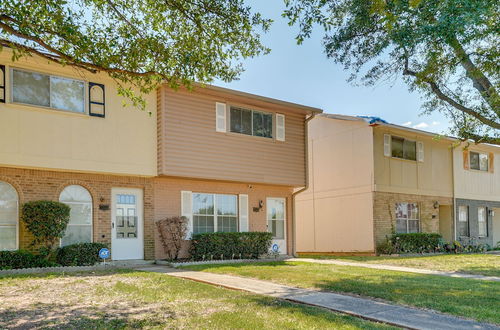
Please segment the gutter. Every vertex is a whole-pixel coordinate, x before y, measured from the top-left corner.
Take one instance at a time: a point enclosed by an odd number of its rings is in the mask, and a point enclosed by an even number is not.
[[[296,219],[295,200],[295,196],[309,188],[309,173],[308,144],[309,140],[308,139],[308,123],[313,119],[314,119],[317,114],[313,112],[310,117],[309,117],[304,121],[305,147],[305,186],[292,194],[292,239],[293,237],[292,244],[292,255],[296,258]]]

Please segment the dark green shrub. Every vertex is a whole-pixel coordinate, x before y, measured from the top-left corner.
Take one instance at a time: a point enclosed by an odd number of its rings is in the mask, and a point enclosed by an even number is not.
[[[11,269],[34,268],[58,266],[54,263],[46,260],[40,256],[27,251],[18,250],[16,251],[0,251],[0,269],[4,270]]]
[[[190,250],[191,258],[195,260],[226,259],[251,258],[255,259],[264,254],[268,253],[270,247],[272,242],[272,234],[267,232],[230,232],[226,233],[213,233],[195,234],[192,238]]]
[[[78,244],[74,244],[62,247],[58,249],[56,257],[57,263],[63,266],[89,266],[93,265],[97,263],[101,260],[98,255],[99,250],[108,246],[102,243],[80,243]]]
[[[407,234],[394,234],[390,240],[394,248],[394,253],[415,253],[434,252],[442,250],[443,243],[442,236],[436,233],[409,233]]]
[[[21,218],[24,222],[28,230],[33,234],[34,238],[32,244],[40,247],[44,252],[49,259],[55,245],[58,244],[59,240],[63,236],[70,218],[70,207],[67,205],[59,202],[51,201],[33,201],[23,204]]]
[[[391,240],[387,239],[385,239],[387,240],[377,246],[377,254],[387,254],[389,255],[394,253],[394,247]]]

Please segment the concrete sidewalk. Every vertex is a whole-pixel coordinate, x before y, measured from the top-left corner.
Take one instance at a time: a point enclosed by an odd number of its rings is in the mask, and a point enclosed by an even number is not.
[[[273,283],[265,281],[226,275],[176,269],[163,266],[150,266],[146,267],[134,268],[137,270],[162,273],[172,276],[210,284],[232,289],[241,290],[310,305],[320,307],[366,319],[412,329],[438,329],[442,330],[479,329],[500,329],[498,326],[478,322],[436,312],[414,308],[399,306],[368,299],[326,292],[297,288]]]
[[[500,277],[479,275],[469,274],[454,272],[439,271],[426,269],[414,268],[409,267],[388,265],[378,264],[372,264],[360,262],[352,262],[337,260],[331,260],[304,258],[292,258],[285,260],[288,261],[305,262],[323,264],[327,264],[345,266],[349,266],[360,267],[383,270],[389,270],[394,271],[415,273],[429,275],[434,275],[458,278],[481,280],[492,281],[500,281]]]

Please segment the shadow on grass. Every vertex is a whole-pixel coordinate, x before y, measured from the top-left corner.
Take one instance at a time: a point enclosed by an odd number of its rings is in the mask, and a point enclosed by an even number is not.
[[[159,311],[155,306],[104,306],[83,306],[63,304],[45,304],[39,303],[28,307],[10,308],[0,310],[0,328],[17,329],[26,329],[52,327],[56,328],[89,329],[111,329],[151,327],[164,325],[168,326],[168,319],[174,319],[176,314],[172,311],[162,306]]]
[[[63,276],[68,277],[74,277],[95,276],[93,277],[102,276],[108,276],[116,274],[136,273],[140,272],[133,269],[113,268],[104,270],[86,271],[53,272],[42,273],[20,274],[0,274],[0,281],[4,279],[24,279],[43,278],[47,278]]]

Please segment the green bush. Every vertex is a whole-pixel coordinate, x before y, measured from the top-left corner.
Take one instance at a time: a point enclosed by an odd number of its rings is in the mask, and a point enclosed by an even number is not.
[[[51,257],[51,253],[54,247],[63,236],[70,218],[70,207],[67,205],[59,202],[51,201],[33,201],[23,204],[21,217],[29,231],[33,234],[34,238],[32,245],[40,246],[41,250],[46,252],[47,259]]]
[[[195,260],[226,259],[250,258],[255,259],[264,254],[268,253],[270,247],[272,242],[272,234],[267,232],[233,232],[223,233],[220,232],[216,233],[195,234],[192,238],[190,250],[191,258]]]
[[[93,265],[97,263],[101,260],[98,255],[99,250],[103,248],[107,248],[107,245],[102,243],[80,243],[62,247],[58,249],[56,257],[57,263],[63,266],[89,266]]]
[[[0,251],[0,269],[5,270],[12,269],[33,268],[37,268],[57,266],[57,265],[51,262],[46,260],[40,256],[27,251],[18,250],[16,251]]]
[[[407,234],[394,234],[390,240],[393,246],[394,253],[415,253],[434,252],[442,250],[443,243],[442,236],[436,233],[409,233]]]

